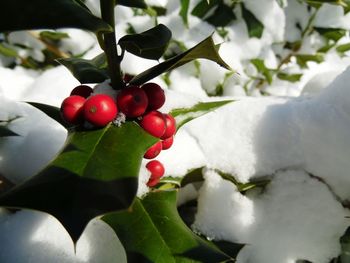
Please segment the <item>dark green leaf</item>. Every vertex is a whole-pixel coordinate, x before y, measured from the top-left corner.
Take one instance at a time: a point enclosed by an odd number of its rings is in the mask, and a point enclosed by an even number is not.
[[[96,32],[101,31],[112,31],[111,27],[101,19],[95,16],[78,0],[33,0],[29,1],[25,0],[12,0],[2,4],[0,11],[0,32],[21,30],[38,29],[51,29],[72,27],[84,29]]]
[[[339,262],[346,263],[350,262],[350,227],[349,227],[344,234],[340,239],[341,247],[341,261]]]
[[[226,100],[226,101],[204,102],[199,103],[190,108],[184,108],[174,109],[169,113],[176,119],[177,129],[178,129],[185,124],[190,121],[201,116],[217,109],[229,103],[233,102],[233,100]]]
[[[316,5],[317,8],[319,6],[326,3],[329,4],[344,6],[346,6],[346,4],[344,0],[305,0],[303,1],[313,6]]]
[[[146,9],[147,7],[147,5],[144,0],[118,0],[115,2],[119,5],[123,5],[124,6],[137,8]]]
[[[168,45],[171,38],[171,32],[164,24],[160,24],[155,27],[139,34],[127,35],[121,38],[118,43],[121,48],[133,54],[143,58],[152,59],[158,60],[163,54]]]
[[[248,32],[249,37],[253,38],[251,37],[261,38],[264,28],[263,24],[254,16],[254,14],[247,9],[245,7],[243,3],[241,4],[242,10],[242,14],[243,18],[245,21],[247,26]]]
[[[54,106],[40,103],[34,102],[25,102],[27,103],[43,112],[50,117],[59,123],[66,128],[72,127],[73,126],[69,124],[64,121],[61,116],[60,109]]]
[[[277,74],[277,77],[282,80],[288,81],[293,83],[296,82],[300,81],[300,80],[303,75],[304,74],[289,74],[281,72]]]
[[[272,82],[272,77],[271,70],[265,66],[264,61],[260,59],[252,59],[251,62],[256,68],[260,74],[261,73],[265,78],[266,80],[270,85]]]
[[[318,63],[320,63],[324,61],[324,56],[321,54],[318,53],[314,55],[305,54],[301,54],[295,55],[296,59],[297,59],[297,63],[299,64],[301,68],[307,68],[307,62],[312,61]]]
[[[17,57],[18,55],[17,51],[13,48],[5,44],[1,43],[0,44],[0,54],[1,54],[8,57]]]
[[[6,207],[25,208],[37,210],[49,213],[58,219],[68,231],[75,243],[78,239],[87,224],[93,217],[128,208],[134,200],[137,190],[139,170],[143,156],[148,147],[155,143],[158,139],[148,134],[134,122],[126,122],[120,128],[110,124],[104,128],[89,131],[83,130],[77,130],[69,134],[66,144],[61,153],[40,173],[0,196],[0,205]]]
[[[233,11],[233,8],[229,6],[222,2],[218,5],[213,14],[206,18],[205,21],[206,21],[216,27],[224,27],[226,26],[234,20],[236,19],[236,17]]]
[[[231,243],[233,242],[223,241],[213,241],[214,244],[220,249],[228,255],[234,258],[236,258],[238,254],[245,245],[246,244]]]
[[[197,182],[201,182],[204,181],[203,173],[202,172],[204,167],[200,167],[200,168],[193,169],[193,170],[189,172],[182,178],[181,182],[181,186],[183,187],[189,184]]]
[[[344,53],[350,50],[350,43],[345,43],[347,44],[343,44],[336,47],[337,52],[342,53]]]
[[[181,0],[181,8],[179,14],[181,17],[185,25],[188,26],[188,12],[190,0]]]
[[[332,40],[336,42],[346,34],[347,30],[340,28],[328,28],[314,27],[315,30],[320,34],[327,39],[328,39]]]
[[[4,137],[15,136],[19,136],[18,134],[12,131],[5,126],[1,125],[0,126],[0,138]]]
[[[210,1],[210,2],[206,0],[201,0],[193,9],[191,13],[194,16],[196,16],[200,18],[204,18],[207,13],[209,13],[209,11],[215,7],[215,5],[220,1],[216,0]]]
[[[104,53],[103,53],[90,60],[78,58],[71,58],[61,59],[57,60],[58,62],[66,67],[80,83],[99,83],[109,78],[107,71],[107,65],[106,58]]]
[[[47,31],[41,31],[39,34],[42,39],[46,40],[57,41],[67,38],[69,38],[69,36],[68,34],[63,32]]]
[[[196,59],[201,59],[199,58],[211,60],[217,63],[221,66],[227,69],[232,70],[229,65],[224,62],[218,53],[219,46],[215,45],[212,39],[212,37],[208,37],[194,47],[186,51],[155,66],[145,71],[133,78],[129,83],[135,85],[140,85],[154,78],[163,73],[174,69],[183,65]]]
[[[181,219],[176,208],[177,191],[159,191],[150,193],[142,200],[136,199],[132,208],[127,211],[105,215],[102,219],[113,228],[121,241],[128,255],[128,262],[162,262],[167,263],[174,262],[206,262],[210,263],[221,262],[234,259],[225,254],[212,244],[195,235],[184,223]]]
[[[333,44],[326,44],[326,45],[322,47],[317,50],[317,53],[326,53],[331,49],[336,46],[336,43],[331,43]]]

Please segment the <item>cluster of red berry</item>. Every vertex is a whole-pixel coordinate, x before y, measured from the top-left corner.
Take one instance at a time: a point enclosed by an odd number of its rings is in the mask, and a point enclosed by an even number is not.
[[[61,113],[64,120],[72,124],[81,124],[85,121],[97,127],[103,127],[117,118],[119,112],[123,113],[126,118],[136,118],[140,126],[147,132],[155,137],[160,138],[160,140],[148,149],[144,155],[144,159],[153,159],[163,150],[169,149],[173,143],[174,135],[176,131],[176,123],[174,118],[169,114],[163,114],[157,110],[164,105],[165,99],[165,95],[163,90],[157,83],[147,83],[139,87],[130,85],[122,90],[117,94],[116,101],[111,96],[104,94],[92,94],[94,89],[85,85],[81,85],[74,88],[69,96],[62,102],[61,109]],[[150,187],[155,186],[164,174],[164,167],[162,163],[156,160],[152,160],[145,165],[151,174],[150,178],[147,184]]]

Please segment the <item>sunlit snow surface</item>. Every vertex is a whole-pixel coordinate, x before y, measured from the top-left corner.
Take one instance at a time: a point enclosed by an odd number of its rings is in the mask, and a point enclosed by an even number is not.
[[[205,181],[198,193],[191,187],[185,189],[179,203],[198,196],[198,211],[193,228],[213,239],[220,239],[247,244],[239,254],[237,263],[290,263],[300,259],[325,263],[340,253],[339,239],[350,224],[348,210],[343,208],[340,202],[350,199],[349,157],[350,153],[350,68],[341,73],[350,63],[348,58],[340,58],[331,54],[320,64],[311,63],[299,83],[281,81],[268,88],[270,93],[284,97],[245,97],[241,85],[246,76],[245,61],[260,56],[272,68],[277,62],[271,44],[284,38],[294,42],[301,33],[291,25],[296,23],[305,24],[307,11],[298,1],[288,1],[288,7],[283,10],[272,0],[246,0],[246,5],[264,24],[266,29],[261,39],[248,38],[245,24],[239,20],[231,25],[228,31],[231,40],[222,44],[221,54],[230,65],[241,73],[240,77],[234,76],[224,83],[224,94],[232,96],[236,101],[185,125],[178,133],[172,148],[161,153],[158,159],[164,163],[167,175],[182,176],[190,169],[205,166]],[[0,158],[0,173],[17,183],[35,174],[50,161],[61,148],[66,137],[66,132],[60,125],[43,114],[20,101],[34,101],[58,106],[78,82],[61,66],[41,73],[20,68],[0,68],[0,121],[19,117],[10,124],[9,128],[22,136],[1,139]],[[75,255],[73,245],[68,235],[58,221],[52,217],[38,212],[22,211],[12,214],[0,209],[0,262],[126,262],[125,254],[118,240],[110,228],[98,219],[91,221],[78,243]],[[194,77],[196,70],[193,63],[170,74],[169,79],[171,83],[168,88],[161,78],[154,80],[166,89],[167,102],[161,110],[165,112],[178,107],[189,107],[200,101],[219,100],[223,98],[210,98],[206,95],[226,74],[212,62],[202,62],[201,68],[204,73],[198,79]],[[154,1],[149,2],[168,7],[169,13],[158,20],[171,28],[176,38],[183,41],[190,47],[212,33],[214,27],[190,16],[189,23],[190,30],[186,29],[178,15],[179,5],[171,1]],[[263,191],[250,191],[246,196],[239,193],[233,184],[220,178],[215,169],[232,174],[241,182],[248,182],[251,178],[267,177],[272,180]],[[324,5],[315,19],[318,27],[324,24],[349,28],[349,15],[343,17],[337,7]],[[79,33],[65,43],[66,49],[78,52],[93,46],[86,55],[89,59],[101,52],[89,33]],[[152,26],[153,22],[142,17],[132,17],[133,13],[125,7],[119,7],[124,20],[117,25],[118,32],[127,28],[127,22],[132,22],[136,30],[144,30]],[[135,74],[157,63],[128,55],[122,66],[129,73]],[[148,192],[145,184],[150,176],[143,165],[140,172],[139,197]],[[98,14],[98,4],[91,0],[86,2]],[[313,44],[311,38],[304,49],[309,50]],[[12,39],[21,39],[26,37],[17,33]],[[85,46],[76,46],[81,40]]]

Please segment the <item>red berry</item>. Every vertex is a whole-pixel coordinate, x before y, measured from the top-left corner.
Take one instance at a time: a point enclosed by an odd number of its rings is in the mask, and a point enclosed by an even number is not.
[[[162,141],[162,150],[166,150],[170,148],[172,146],[174,138],[174,136],[172,136]]]
[[[93,96],[92,96],[87,99],[84,105],[84,116],[87,121],[96,126],[101,127],[105,126],[116,118],[118,111],[117,107],[114,101],[110,96],[103,94],[98,94]]]
[[[166,129],[164,133],[160,138],[164,140],[174,135],[176,131],[176,121],[173,116],[172,116],[169,114],[164,114],[166,125]]]
[[[70,95],[76,95],[86,98],[90,96],[93,91],[94,90],[90,87],[86,85],[80,85],[76,87],[71,91]]]
[[[150,134],[158,138],[162,137],[164,133],[166,128],[165,119],[162,113],[161,113],[157,111],[151,111],[143,116],[140,122],[140,126],[146,131]]]
[[[152,160],[146,164],[146,167],[151,174],[151,179],[155,178],[159,178],[163,176],[165,171],[163,164],[157,160]]]
[[[165,95],[163,90],[158,84],[149,82],[145,84],[141,87],[145,92],[148,98],[148,110],[156,110],[162,107],[165,102]]]
[[[153,187],[157,185],[159,183],[160,179],[158,178],[150,178],[148,182],[147,183],[148,188],[149,187]]]
[[[144,155],[144,158],[148,159],[152,159],[159,155],[160,151],[161,153],[162,147],[162,142],[160,141],[156,143],[148,149]]]
[[[146,110],[148,105],[148,99],[146,93],[140,88],[136,86],[132,86],[124,89],[117,95],[117,104],[120,111],[124,113],[127,117],[136,117],[140,116],[145,113]]]
[[[83,122],[83,107],[86,100],[86,99],[80,96],[75,95],[71,96],[70,96],[63,100],[62,104],[61,105],[61,114],[64,120],[72,124],[78,124],[82,122]]]

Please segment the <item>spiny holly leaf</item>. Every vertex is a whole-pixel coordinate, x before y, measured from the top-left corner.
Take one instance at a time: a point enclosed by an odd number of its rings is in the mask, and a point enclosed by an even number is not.
[[[217,247],[194,234],[184,223],[181,219],[176,208],[177,191],[165,191],[151,192],[142,200],[136,199],[131,209],[126,211],[109,214],[101,219],[111,226],[118,236],[127,252],[128,262],[162,262],[166,263],[177,262],[206,262],[211,263],[233,261],[234,259],[221,251]]]
[[[271,70],[265,66],[265,64],[263,60],[261,59],[252,59],[251,62],[256,68],[258,71],[260,73],[265,77],[266,81],[270,84],[272,83],[272,77]]]
[[[33,177],[0,196],[0,206],[32,209],[46,212],[57,218],[68,231],[74,242],[78,240],[87,223],[94,217],[111,212],[128,208],[134,200],[137,190],[139,170],[143,156],[148,147],[154,144],[157,139],[148,134],[134,122],[128,122],[119,127],[110,124],[104,128],[89,131],[77,130],[69,134],[66,144],[61,153],[43,170],[37,175]]]
[[[50,117],[59,123],[66,128],[69,128],[73,126],[64,121],[61,115],[60,110],[60,109],[54,106],[49,105],[35,102],[25,102],[27,103],[43,112]]]
[[[244,4],[241,4],[242,10],[242,15],[247,25],[249,37],[252,38],[252,37],[261,38],[264,28],[263,24],[254,16],[254,14],[247,9],[245,8]]]
[[[66,67],[80,83],[99,83],[109,78],[107,71],[107,65],[106,58],[104,53],[103,53],[90,60],[78,58],[71,58],[61,59],[57,60],[58,62]]]
[[[176,120],[177,125],[177,129],[178,129],[186,123],[205,114],[217,109],[229,103],[233,102],[233,100],[226,100],[226,101],[204,102],[199,103],[190,108],[185,108],[173,109],[170,113]]]
[[[119,0],[115,2],[119,5],[121,5],[129,7],[145,9],[147,8],[147,5],[144,0]]]
[[[120,39],[118,43],[121,48],[135,55],[143,58],[150,59],[158,60],[164,53],[168,45],[171,38],[171,31],[163,24],[156,25],[157,26],[139,34],[126,35]]]
[[[3,137],[15,136],[19,136],[18,134],[12,131],[5,126],[1,125],[0,126],[0,138]]]
[[[111,27],[101,19],[93,15],[83,3],[79,0],[33,0],[29,1],[25,0],[12,0],[2,4],[0,11],[0,32],[33,29],[53,29],[70,27],[84,29],[95,32],[104,31],[112,31]]]
[[[141,73],[133,78],[129,83],[135,85],[140,85],[165,72],[170,71],[196,59],[207,59],[213,61],[217,63],[221,66],[229,70],[233,70],[224,62],[218,53],[219,46],[214,44],[212,37],[210,36],[192,48],[151,68]]]

